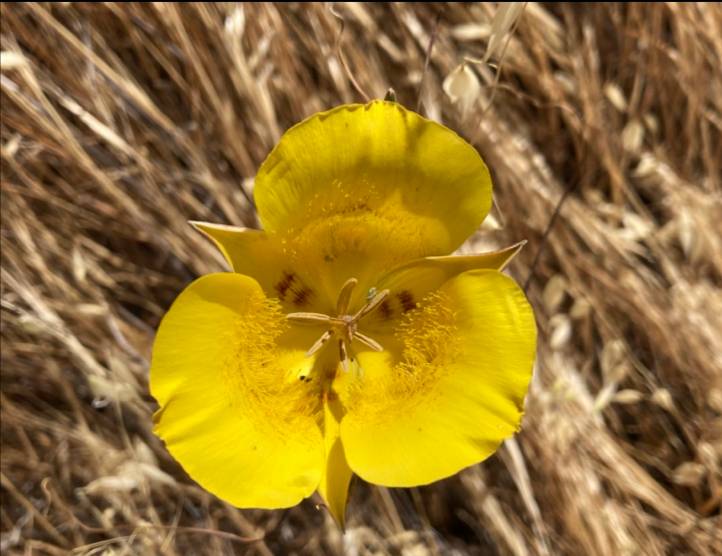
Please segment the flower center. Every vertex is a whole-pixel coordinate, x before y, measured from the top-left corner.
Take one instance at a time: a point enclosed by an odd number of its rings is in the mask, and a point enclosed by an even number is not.
[[[292,323],[300,324],[327,325],[327,329],[309,349],[305,355],[309,357],[316,353],[334,338],[338,340],[339,358],[343,369],[347,371],[350,365],[355,359],[352,349],[352,344],[355,339],[374,351],[383,351],[383,347],[376,341],[359,330],[359,323],[363,318],[376,310],[389,295],[389,290],[377,292],[373,288],[369,293],[366,304],[354,314],[348,314],[348,308],[352,293],[358,282],[356,278],[351,278],[345,282],[340,291],[336,306],[336,316],[332,316],[321,313],[303,312],[288,313],[286,317]]]

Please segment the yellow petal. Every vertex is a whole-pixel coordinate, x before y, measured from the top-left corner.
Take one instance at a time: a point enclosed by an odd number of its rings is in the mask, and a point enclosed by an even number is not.
[[[324,434],[326,462],[318,489],[330,512],[341,528],[345,527],[345,513],[349,487],[352,476],[352,472],[346,460],[339,434],[339,420],[341,416],[340,408],[337,400],[331,400],[325,407],[325,419]]]
[[[268,297],[278,298],[288,311],[319,311],[324,312],[328,311],[327,303],[322,303],[317,289],[311,280],[315,278],[315,273],[307,272],[308,266],[299,261],[294,265],[285,252],[284,246],[279,238],[258,230],[204,222],[190,222],[193,226],[212,240],[235,272],[252,277],[259,283]]]
[[[294,506],[318,487],[323,465],[322,402],[318,383],[300,380],[315,362],[303,356],[316,331],[288,327],[277,302],[268,300],[255,280],[239,274],[223,273],[201,277],[182,292],[161,322],[154,346],[150,375],[151,392],[161,406],[155,417],[155,431],[165,442],[167,448],[194,480],[219,497],[239,507],[276,508]]]
[[[450,279],[466,271],[479,269],[502,270],[521,249],[527,243],[524,241],[498,251],[479,254],[423,258],[405,263],[387,272],[378,282],[376,286],[377,291],[388,289],[390,294],[383,306],[364,321],[364,329],[372,332],[381,331],[394,324],[396,318],[414,307],[428,293],[436,290]]]
[[[427,120],[393,102],[375,101],[365,105],[345,105],[313,116],[289,130],[259,169],[254,194],[260,218],[266,231],[286,239],[289,258],[317,271],[319,284],[329,298],[336,296],[343,283],[353,274],[364,285],[384,270],[414,258],[452,253],[479,225],[491,206],[491,182],[488,170],[476,150],[448,128]],[[360,270],[359,261],[369,261]]]
[[[393,338],[380,339],[386,350],[380,353],[362,352],[358,354],[360,377],[349,386],[342,396],[347,412],[341,424],[341,435],[347,459],[353,472],[370,482],[388,486],[411,486],[425,484],[448,476],[487,457],[495,451],[501,442],[517,430],[522,416],[523,402],[531,376],[536,340],[536,329],[532,311],[523,293],[513,280],[497,271],[475,270],[460,274],[421,300],[420,305],[404,315]]]

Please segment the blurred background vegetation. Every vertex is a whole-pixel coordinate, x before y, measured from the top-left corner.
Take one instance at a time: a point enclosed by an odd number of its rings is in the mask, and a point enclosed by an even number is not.
[[[526,4],[523,10],[478,3],[100,4],[2,4],[2,400],[2,499],[0,548],[4,554],[569,554],[721,554],[720,501],[722,494],[722,197],[722,8],[719,3],[617,4]],[[540,327],[539,354],[522,431],[489,460],[426,488],[387,490],[353,482],[347,533],[342,534],[314,498],[286,511],[240,511],[207,494],[185,475],[150,431],[154,403],[147,390],[148,361],[155,328],[174,297],[197,275],[226,268],[218,253],[185,223],[190,219],[257,227],[251,195],[255,170],[286,128],[317,110],[383,96],[393,86],[401,103],[455,129],[478,148],[495,178],[495,208],[465,252],[530,240],[509,270],[528,290]]]

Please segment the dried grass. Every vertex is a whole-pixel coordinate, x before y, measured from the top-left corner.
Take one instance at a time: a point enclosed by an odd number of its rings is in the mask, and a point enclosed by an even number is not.
[[[342,23],[324,4],[121,5],[119,4],[2,5],[2,552],[9,554],[204,554],[215,553],[380,554],[721,554],[720,501],[722,494],[722,210],[720,168],[722,161],[722,10],[719,4],[527,5],[516,26],[492,24],[496,7],[484,4],[336,4]],[[477,146],[495,175],[496,210],[471,246],[491,246],[527,238],[530,243],[510,269],[524,283],[556,205],[568,190],[528,287],[541,329],[539,356],[522,432],[486,462],[438,484],[409,490],[385,490],[355,482],[345,536],[310,501],[288,511],[238,511],[199,489],[169,457],[149,428],[154,403],[147,392],[148,357],[155,327],[176,294],[196,275],[223,268],[221,259],[185,222],[193,218],[250,226],[257,224],[249,195],[255,170],[285,128],[311,113],[341,103],[382,96],[391,85],[402,102],[412,107],[423,76],[421,111],[457,129]],[[478,82],[466,114],[443,93],[442,82],[464,60]],[[490,39],[495,45],[489,64],[482,62]],[[425,58],[432,35],[436,40],[424,75]]]

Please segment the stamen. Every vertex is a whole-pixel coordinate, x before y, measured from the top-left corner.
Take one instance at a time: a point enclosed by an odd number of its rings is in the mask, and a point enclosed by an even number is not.
[[[344,371],[348,371],[349,367],[348,354],[345,341],[341,338],[339,341],[339,354],[341,365]]]
[[[338,298],[336,310],[336,315],[344,315],[347,313],[348,307],[353,290],[358,283],[358,280],[354,278],[351,278],[346,281],[342,287]]]
[[[387,298],[390,293],[389,289],[385,289],[378,293],[360,310],[354,315],[353,320],[357,321],[373,311]]]
[[[379,352],[383,351],[383,346],[379,343],[368,336],[360,332],[356,331],[353,337],[358,340],[365,345],[375,351]]]
[[[295,323],[302,324],[328,324],[332,318],[327,315],[319,313],[305,312],[296,312],[294,313],[290,313],[286,315],[287,319]]]
[[[383,351],[382,345],[370,337],[358,331],[359,320],[376,310],[386,299],[390,293],[388,289],[377,293],[375,288],[371,288],[366,298],[367,303],[357,312],[353,315],[347,314],[352,294],[359,281],[355,278],[350,278],[343,285],[340,291],[336,306],[336,316],[331,316],[320,313],[306,312],[296,312],[287,314],[285,318],[294,323],[312,325],[322,324],[328,326],[327,330],[321,335],[306,353],[306,357],[311,357],[325,346],[332,337],[338,336],[338,347],[340,364],[344,371],[348,371],[355,359],[352,352],[352,345],[354,338],[372,350],[379,352]],[[299,378],[304,381],[311,380],[303,373]]]
[[[330,338],[334,335],[334,329],[330,329],[325,332],[321,336],[308,350],[305,355],[306,357],[310,357],[321,349]]]

